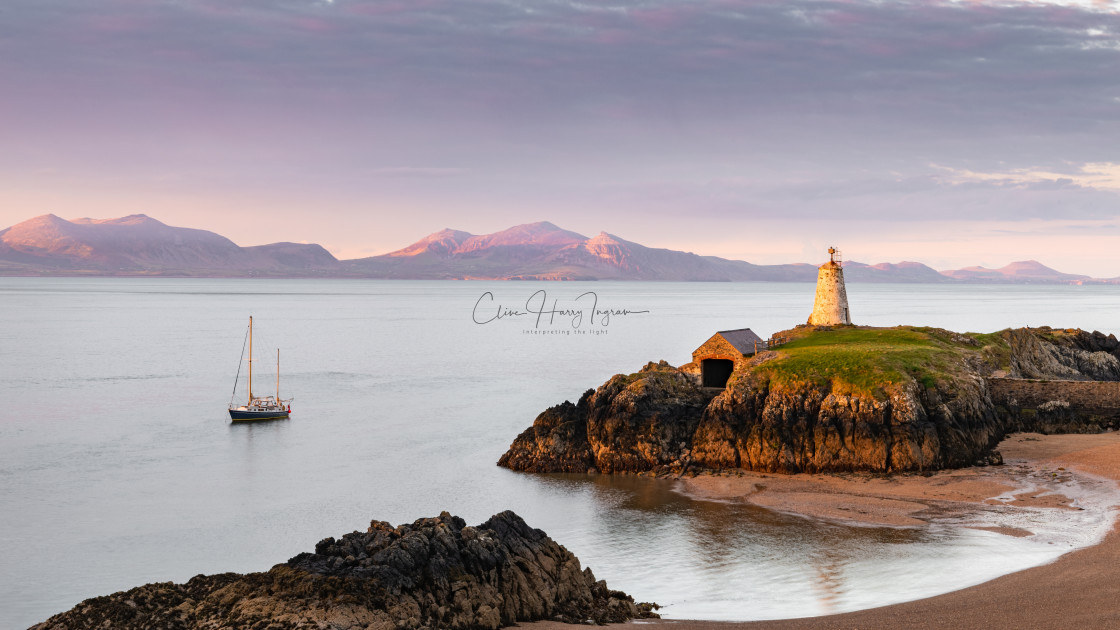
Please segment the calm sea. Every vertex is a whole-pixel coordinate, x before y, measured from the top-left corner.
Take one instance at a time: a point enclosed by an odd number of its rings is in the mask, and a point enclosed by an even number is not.
[[[403,523],[448,510],[473,524],[510,508],[566,546],[613,587],[665,605],[669,617],[747,620],[820,614],[885,604],[948,591],[1054,558],[1058,553],[1092,541],[1109,523],[1104,507],[1057,519],[1037,515],[1039,536],[1022,539],[948,527],[913,530],[843,526],[786,516],[733,504],[692,501],[673,492],[671,482],[650,479],[516,474],[493,465],[538,412],[654,359],[680,365],[715,330],[749,326],[763,337],[806,320],[814,285],[759,283],[586,283],[0,278],[0,627],[26,627],[87,598],[154,581],[184,581],[199,573],[260,571],[312,547],[320,539],[366,528],[371,519]],[[851,285],[848,292],[854,321],[873,325],[922,324],[976,332],[1028,325],[1078,327],[1120,334],[1120,287]],[[281,396],[295,396],[291,421],[231,426],[227,413],[249,314],[256,318],[256,392],[273,390],[275,348],[282,349]]]

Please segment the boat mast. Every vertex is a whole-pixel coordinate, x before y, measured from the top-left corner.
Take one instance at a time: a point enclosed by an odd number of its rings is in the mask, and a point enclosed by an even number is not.
[[[280,352],[277,348],[277,373],[276,392],[276,396],[277,404],[279,404],[280,397],[279,394],[280,370]]]
[[[252,388],[252,337],[253,319],[250,315],[249,322],[249,357],[248,382],[249,404],[251,404],[253,399]]]

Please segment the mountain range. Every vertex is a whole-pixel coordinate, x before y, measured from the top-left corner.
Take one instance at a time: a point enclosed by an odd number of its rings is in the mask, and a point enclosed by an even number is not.
[[[449,229],[436,232],[400,250],[367,258],[339,260],[319,245],[285,242],[244,248],[214,232],[169,226],[142,214],[113,219],[64,219],[48,213],[0,231],[0,275],[251,277],[333,277],[418,279],[589,280],[712,281],[815,281],[817,265],[804,263],[764,265],[641,245],[604,232],[589,238],[545,222],[520,225],[496,233],[480,235]],[[977,267],[940,271],[916,262],[867,264],[850,261],[844,263],[846,278],[851,281],[926,283],[1120,283],[1120,278],[1104,280],[1060,272],[1033,261],[1016,262],[999,269]]]

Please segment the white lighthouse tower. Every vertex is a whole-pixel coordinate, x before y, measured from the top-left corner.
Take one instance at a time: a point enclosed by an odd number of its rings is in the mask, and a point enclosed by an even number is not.
[[[824,326],[837,325],[850,325],[851,321],[846,293],[840,252],[833,247],[828,250],[831,260],[819,267],[815,298],[813,310],[807,324]]]

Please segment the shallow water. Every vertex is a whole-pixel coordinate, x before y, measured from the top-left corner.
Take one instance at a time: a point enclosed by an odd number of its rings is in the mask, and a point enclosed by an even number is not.
[[[494,461],[541,410],[652,360],[687,363],[691,351],[716,330],[750,326],[763,337],[803,321],[811,307],[813,285],[752,283],[544,283],[161,279],[0,279],[0,542],[6,555],[0,581],[0,627],[25,627],[88,598],[152,581],[183,581],[198,573],[265,570],[327,537],[366,527],[371,518],[400,523],[447,510],[475,523],[510,508],[572,550],[611,586],[666,605],[666,617],[755,619],[822,614],[901,601],[950,590],[1051,559],[1072,545],[1088,544],[1108,526],[1105,507],[1053,517],[1043,512],[1032,527],[1048,533],[1026,539],[946,526],[914,530],[841,526],[731,504],[694,501],[673,492],[671,483],[635,477],[527,475],[496,468]],[[848,293],[855,322],[876,325],[919,324],[978,331],[1042,324],[1117,332],[1118,287],[963,287],[852,284]],[[266,349],[283,348],[282,396],[295,396],[291,421],[234,426],[225,411],[249,314],[256,316],[257,390],[273,388]],[[511,314],[481,325],[498,307],[524,311],[556,299],[558,308],[584,312],[584,319]],[[586,314],[587,291],[596,292],[600,309],[614,309],[608,325]]]

